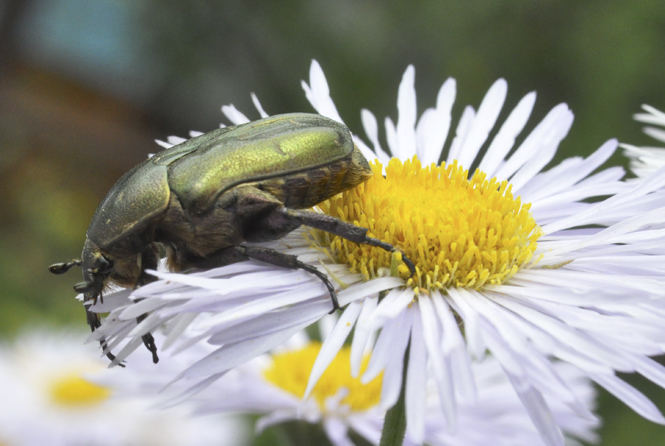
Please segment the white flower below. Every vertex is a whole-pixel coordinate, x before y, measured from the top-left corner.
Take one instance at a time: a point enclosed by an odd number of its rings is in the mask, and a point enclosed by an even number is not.
[[[133,395],[119,396],[107,387],[91,383],[88,377],[107,369],[107,362],[97,357],[99,353],[93,345],[83,345],[81,333],[48,332],[44,330],[21,335],[13,345],[2,345],[0,349],[0,444],[34,446],[32,445],[65,446],[75,445],[118,446],[140,445],[144,446],[235,445],[246,439],[246,432],[239,420],[226,416],[191,418],[186,406],[163,411],[153,409],[156,398],[138,398]],[[112,372],[122,375],[123,370],[115,368]]]
[[[302,397],[306,387],[309,373],[320,348],[320,343],[311,341],[301,331],[280,347],[232,370],[188,400],[198,414],[246,413],[260,416],[256,425],[257,432],[288,421],[298,421],[319,425],[334,446],[352,446],[351,431],[373,444],[379,443],[385,412],[379,404],[383,382],[381,374],[366,385],[348,374],[350,355],[349,347],[343,347],[314,389],[311,397],[303,402]],[[425,423],[424,442],[432,446],[539,445],[544,444],[497,360],[488,356],[482,363],[472,363],[472,372],[479,394],[475,401],[460,401],[458,430],[454,433],[449,433],[442,422],[443,416],[436,396],[435,385],[431,380]],[[158,391],[166,407],[181,401],[179,394],[184,387],[181,383],[168,384],[178,367],[207,348],[202,344],[198,344],[174,356],[165,358],[154,366],[147,357],[136,360],[123,374],[108,372],[96,375],[96,380],[120,394],[143,395],[153,398]],[[597,419],[581,417],[552,394],[552,415],[566,435],[569,444],[578,444],[576,439],[594,443],[598,440],[595,430],[599,423]],[[595,407],[595,392],[589,380],[577,368],[559,362],[554,367],[566,381],[580,402],[590,411]],[[407,426],[405,445],[417,445]],[[156,341],[164,341],[158,334]],[[327,322],[336,319],[328,316]]]
[[[545,170],[572,124],[573,115],[564,103],[553,108],[517,148],[514,143],[528,122],[536,95],[529,92],[507,116],[490,142],[486,138],[495,127],[507,93],[507,83],[501,79],[492,86],[478,108],[466,107],[453,135],[449,133],[456,86],[451,78],[444,83],[433,106],[417,117],[414,67],[408,67],[398,90],[398,120],[384,119],[390,158],[380,144],[377,119],[367,110],[360,112],[371,149],[356,135],[353,139],[368,159],[377,156],[384,169],[377,165],[374,178],[353,191],[320,206],[335,215],[354,214],[349,221],[368,224],[370,234],[395,244],[416,263],[419,275],[408,282],[391,260],[364,248],[301,229],[268,246],[293,255],[327,273],[339,287],[339,303],[346,307],[316,359],[305,394],[306,399],[353,331],[350,355],[350,374],[366,383],[384,372],[380,405],[382,411],[394,405],[402,385],[403,359],[410,342],[406,386],[407,422],[412,440],[418,444],[427,437],[428,380],[433,379],[448,433],[460,430],[464,403],[481,399],[472,364],[490,356],[498,362],[546,446],[563,444],[562,423],[554,414],[560,403],[588,421],[594,417],[559,364],[568,363],[648,419],[665,425],[665,419],[649,399],[616,376],[616,372],[637,372],[665,388],[665,368],[649,357],[665,353],[665,307],[662,292],[665,282],[665,169],[634,183],[623,182],[623,168],[598,169],[618,148],[612,139],[587,158],[573,157]],[[188,395],[202,390],[231,370],[280,344],[305,327],[325,316],[331,307],[327,290],[316,277],[301,271],[290,271],[251,261],[193,275],[154,272],[161,280],[137,290],[110,295],[92,309],[112,312],[92,338],[107,338],[111,349],[129,337],[129,344],[117,354],[122,360],[141,344],[140,336],[168,323],[168,337],[160,347],[181,350],[203,341],[217,348],[202,356],[174,378],[186,383]],[[313,62],[309,84],[303,83],[307,97],[319,113],[340,120],[320,66]],[[235,125],[248,118],[231,106],[222,110]],[[364,351],[371,355],[367,369],[360,374]],[[480,170],[469,176],[464,168],[477,164]],[[194,337],[180,337],[185,328],[195,333]],[[135,317],[150,313],[137,327]],[[446,166],[430,166],[443,158]]]
[[[644,177],[651,174],[661,167],[665,166],[665,147],[639,147],[628,144],[620,144],[624,150],[626,155],[631,159],[630,164],[631,170],[639,177]],[[665,143],[665,113],[649,105],[642,106],[646,113],[639,113],[634,115],[635,120],[658,127],[647,126],[643,128],[643,132],[662,143]]]

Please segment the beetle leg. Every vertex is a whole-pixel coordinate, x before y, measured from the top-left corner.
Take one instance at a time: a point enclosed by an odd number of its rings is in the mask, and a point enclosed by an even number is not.
[[[189,267],[207,269],[218,267],[247,260],[249,258],[253,258],[274,265],[290,269],[302,269],[317,276],[326,286],[329,292],[333,305],[331,313],[340,308],[335,290],[333,286],[326,275],[314,267],[298,260],[296,256],[285,254],[269,248],[253,246],[240,245],[233,247],[227,248],[220,250],[205,258],[197,257],[188,257],[185,267]]]
[[[152,360],[155,365],[159,362],[159,358],[157,354],[157,348],[155,344],[154,338],[150,332],[142,335],[142,340],[147,349],[151,352],[152,356]],[[137,324],[139,324],[147,318],[148,314],[142,314],[136,318]],[[134,302],[139,302],[144,299],[138,299]]]
[[[97,293],[94,282],[82,282],[75,285],[74,289],[78,292],[83,293],[85,302],[91,301],[96,304],[97,295],[101,295],[101,292]],[[84,305],[87,323],[93,332],[102,325],[98,314],[91,311],[88,305]],[[99,343],[103,351],[107,351],[108,345],[105,339],[100,339]],[[114,361],[116,357],[109,350],[104,354],[112,361]],[[119,363],[119,367],[125,367],[123,363]]]
[[[368,229],[354,225],[331,216],[324,214],[313,212],[295,210],[284,207],[281,207],[275,210],[285,216],[302,224],[334,234],[356,243],[379,247],[391,253],[400,251],[395,247],[388,243],[372,237],[367,236]],[[411,260],[402,253],[402,260],[410,270],[411,278],[415,275],[415,267]]]
[[[334,287],[329,280],[327,275],[323,273],[316,268],[303,262],[298,260],[296,256],[282,253],[273,249],[261,247],[240,245],[233,248],[245,256],[278,266],[290,269],[302,269],[317,276],[325,285],[328,289],[333,305],[332,313],[336,310],[341,310]]]
[[[90,327],[92,332],[101,326],[99,315],[89,310],[89,309],[86,305],[86,312],[87,322]],[[107,351],[108,345],[105,339],[100,339],[99,343],[103,351]],[[113,362],[117,358],[109,350],[105,354],[109,360]],[[118,365],[124,368],[125,366],[121,361]]]
[[[159,362],[159,358],[157,354],[157,349],[154,338],[150,332],[142,335],[142,339],[145,346],[152,354],[152,360],[155,365]],[[146,250],[142,255],[143,268],[147,268],[156,269],[158,261],[154,251]],[[135,288],[142,286],[148,283],[156,281],[157,277],[147,274],[144,269],[139,276]],[[136,318],[137,325],[147,318],[148,314],[142,314]],[[144,299],[136,299],[135,302],[139,302]]]

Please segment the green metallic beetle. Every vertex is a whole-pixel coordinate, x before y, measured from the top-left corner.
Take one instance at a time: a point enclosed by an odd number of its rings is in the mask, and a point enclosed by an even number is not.
[[[350,132],[344,125],[319,115],[295,113],[274,116],[241,125],[223,128],[195,137],[155,155],[124,174],[111,189],[96,211],[90,224],[80,260],[52,265],[48,270],[60,275],[76,265],[82,267],[84,281],[73,288],[84,295],[84,301],[97,302],[108,282],[127,287],[138,287],[156,279],[144,271],[157,268],[160,249],[166,253],[168,267],[174,271],[217,267],[253,258],[290,269],[303,269],[319,277],[329,290],[334,309],[340,309],[334,288],[325,274],[289,255],[267,248],[243,245],[243,242],[261,242],[275,240],[303,225],[321,229],[353,241],[395,251],[392,245],[366,235],[368,230],[320,213],[297,210],[309,208],[370,178],[372,172],[366,160],[353,142]],[[99,316],[86,308],[87,321],[93,331],[100,326]],[[156,345],[149,332],[142,339],[157,363]],[[415,268],[405,256],[404,261],[413,275]]]

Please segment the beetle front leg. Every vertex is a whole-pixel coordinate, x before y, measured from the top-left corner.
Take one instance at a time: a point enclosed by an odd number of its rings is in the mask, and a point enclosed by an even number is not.
[[[280,207],[275,211],[288,218],[296,221],[301,224],[325,231],[339,236],[355,243],[368,245],[378,247],[392,253],[400,251],[396,247],[388,243],[372,237],[367,236],[368,229],[360,227],[328,215],[309,211],[302,211],[291,209],[284,207]],[[402,260],[410,270],[411,278],[416,274],[415,267],[411,260],[402,253]]]
[[[154,252],[146,251],[142,255],[142,261],[144,270],[140,274],[135,286],[137,288],[146,284],[158,280],[155,276],[150,275],[145,272],[145,268],[155,269],[157,268],[158,260]],[[156,364],[159,362],[159,358],[157,354],[157,349],[154,338],[150,332],[142,335],[142,339],[145,346],[151,353],[153,363]],[[147,314],[142,314],[136,318],[137,324],[139,324],[146,319]],[[143,300],[144,299],[137,299],[136,302]]]

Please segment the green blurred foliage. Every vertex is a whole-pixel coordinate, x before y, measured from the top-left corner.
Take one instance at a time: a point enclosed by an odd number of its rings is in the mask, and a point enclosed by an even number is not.
[[[524,94],[535,89],[539,95],[530,124],[532,128],[556,104],[565,100],[577,117],[554,162],[573,155],[587,156],[612,136],[637,145],[653,144],[631,117],[643,102],[665,109],[664,71],[665,9],[661,1],[628,2],[595,0],[582,2],[570,0],[448,1],[306,0],[262,1],[98,0],[128,14],[123,27],[136,58],[155,75],[149,91],[135,97],[114,97],[100,85],[132,83],[99,66],[92,66],[96,83],[85,82],[77,73],[87,56],[64,60],[65,68],[25,56],[19,37],[32,32],[13,23],[25,23],[18,12],[5,24],[0,37],[15,46],[0,74],[0,191],[0,336],[11,336],[26,324],[84,324],[83,313],[70,287],[81,278],[76,270],[58,278],[47,273],[47,265],[79,256],[88,223],[97,205],[115,180],[149,153],[159,149],[151,140],[171,134],[186,136],[189,129],[208,131],[224,121],[218,107],[232,102],[251,118],[257,118],[248,93],[256,92],[268,114],[311,110],[298,81],[307,79],[311,59],[317,59],[323,67],[341,115],[354,132],[363,135],[359,110],[364,107],[374,111],[380,122],[385,115],[396,119],[397,87],[407,64],[415,64],[419,111],[434,104],[438,89],[449,75],[459,80],[453,127],[466,104],[477,106],[490,85],[499,77],[506,77],[510,88],[503,119]],[[604,445],[665,444],[665,429],[641,419],[608,394],[600,395],[600,414],[607,420],[602,432]],[[665,409],[665,391],[634,377],[628,378]],[[266,433],[259,444],[271,444],[277,433]],[[32,0],[27,15],[48,1]],[[617,152],[609,165],[627,164]],[[96,23],[80,27],[92,32]]]

